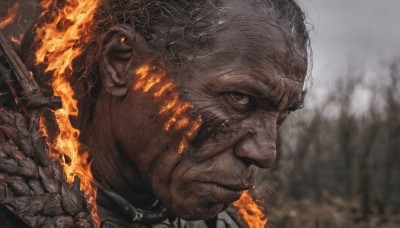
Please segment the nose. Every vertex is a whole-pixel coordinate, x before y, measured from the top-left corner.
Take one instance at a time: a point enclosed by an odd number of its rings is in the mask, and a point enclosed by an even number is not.
[[[234,150],[235,155],[240,158],[252,164],[254,164],[261,168],[270,168],[274,164],[276,157],[276,131],[272,134],[262,134],[258,133],[254,134],[254,132],[249,134],[239,142],[235,145]]]

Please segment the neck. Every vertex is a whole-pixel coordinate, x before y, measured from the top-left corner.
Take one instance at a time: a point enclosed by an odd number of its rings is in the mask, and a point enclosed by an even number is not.
[[[93,154],[93,161],[91,167],[95,180],[105,188],[121,196],[135,207],[147,209],[151,208],[155,201],[155,199],[150,189],[139,173],[135,166],[129,159],[129,158],[119,151],[117,143],[112,134],[112,124],[110,116],[110,106],[111,98],[104,94],[102,94],[97,103],[95,112],[96,114],[90,123],[88,128],[84,136],[84,141],[89,147],[91,154]],[[102,191],[98,191],[97,202],[99,209],[100,218],[120,216],[124,217],[123,213],[119,213],[120,207],[107,197]]]

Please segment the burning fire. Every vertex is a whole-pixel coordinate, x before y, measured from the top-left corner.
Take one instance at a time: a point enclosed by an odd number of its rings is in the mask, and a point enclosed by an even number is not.
[[[36,52],[36,64],[44,64],[46,67],[45,72],[53,72],[52,87],[56,96],[60,96],[62,100],[62,108],[55,112],[60,129],[60,133],[56,139],[53,148],[60,154],[58,155],[66,175],[67,181],[71,184],[76,176],[81,179],[81,190],[89,197],[88,200],[91,205],[91,212],[94,223],[98,228],[99,222],[95,198],[97,189],[90,183],[93,178],[88,160],[88,152],[79,153],[79,138],[80,131],[74,128],[71,123],[69,117],[78,115],[77,102],[74,98],[74,93],[67,79],[72,69],[72,61],[82,53],[84,47],[91,38],[91,28],[95,10],[99,0],[66,0],[62,8],[57,8],[51,15],[51,20],[38,27],[35,41],[38,45]],[[47,9],[52,8],[57,1],[49,0],[43,0],[40,4],[42,11],[41,17],[45,17]]]
[[[249,193],[248,191],[245,191],[240,199],[234,203],[234,205],[237,209],[238,210],[238,214],[242,220],[246,223],[249,228],[264,228],[267,222],[267,218],[265,218],[265,216],[263,212],[264,208],[258,205],[257,204]]]
[[[6,18],[0,19],[0,29],[4,28],[5,27],[14,22],[17,16],[18,11],[20,7],[20,3],[15,3],[8,11]]]
[[[202,123],[201,116],[197,120],[193,120],[186,113],[194,107],[188,102],[181,101],[179,98],[179,93],[176,88],[176,86],[172,80],[167,78],[165,73],[163,70],[156,67],[150,67],[149,65],[145,65],[138,68],[135,73],[137,78],[133,88],[135,90],[140,90],[144,93],[150,94],[155,100],[157,102],[161,103],[159,114],[160,115],[168,117],[168,121],[164,124],[164,131],[167,132],[173,130],[177,131],[184,130],[184,134],[178,147],[178,152],[182,153],[187,146],[194,133],[198,130]]]
[[[46,72],[53,72],[53,78],[52,85],[55,95],[62,97],[63,107],[55,112],[60,129],[60,133],[52,147],[60,154],[59,158],[63,166],[68,182],[72,183],[75,176],[81,178],[81,189],[89,198],[89,202],[92,207],[92,216],[97,228],[99,224],[95,199],[96,195],[96,188],[90,183],[93,178],[88,160],[88,152],[79,153],[79,143],[78,139],[80,132],[72,126],[69,117],[78,115],[77,102],[73,97],[74,93],[67,79],[72,69],[72,61],[82,53],[84,47],[91,38],[91,31],[93,17],[99,0],[65,0],[65,4],[62,8],[58,8],[51,16],[52,20],[38,27],[35,41],[38,45],[36,52],[36,64],[46,64]],[[167,78],[164,71],[144,64],[135,71],[137,78],[133,89],[151,95],[155,101],[161,104],[159,114],[168,117],[163,130],[167,132],[172,130],[184,132],[177,151],[181,154],[187,146],[189,141],[202,124],[201,118],[193,119],[186,114],[194,107],[189,103],[180,100],[179,94],[173,81]],[[239,214],[249,227],[260,228],[265,226],[267,220],[262,212],[263,208],[255,203],[247,191],[234,205],[239,209]],[[53,8],[56,1],[48,0],[43,0],[40,4],[43,11],[41,17],[46,15],[46,9]],[[12,22],[1,22],[0,27]],[[15,15],[6,17],[11,18],[15,19]],[[8,12],[15,12],[15,9]]]

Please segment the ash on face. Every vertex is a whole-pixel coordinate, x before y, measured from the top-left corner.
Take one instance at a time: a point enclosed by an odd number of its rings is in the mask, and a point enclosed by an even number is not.
[[[254,186],[256,169],[272,167],[276,154],[277,130],[289,112],[298,108],[303,96],[303,84],[306,76],[308,36],[302,11],[293,1],[224,0],[198,1],[143,1],[105,0],[100,2],[95,22],[95,38],[87,46],[83,54],[75,61],[71,81],[78,98],[79,114],[76,125],[81,131],[81,141],[88,146],[93,157],[92,169],[94,177],[138,207],[149,208],[156,198],[177,217],[189,220],[208,219],[223,211],[245,191]],[[140,68],[147,65],[155,59],[162,62],[163,79],[147,77],[142,87],[137,84],[141,77]],[[189,144],[188,150],[181,155],[178,150],[190,121],[199,117],[203,120],[186,139]],[[166,101],[184,104],[184,112],[176,111],[163,115],[161,111]],[[165,131],[166,124],[175,117],[173,126],[186,126],[172,131]],[[106,206],[100,209],[100,217],[113,209]],[[156,95],[161,90],[163,95],[160,101]],[[183,119],[183,112],[190,120]],[[108,205],[104,201],[99,205]]]

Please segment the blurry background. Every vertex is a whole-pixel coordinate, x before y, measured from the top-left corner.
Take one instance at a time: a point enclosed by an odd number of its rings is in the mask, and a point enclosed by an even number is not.
[[[287,228],[364,227],[400,227],[400,25],[400,0],[297,0],[305,11],[308,18],[313,52],[313,70],[308,79],[306,87],[308,91],[305,108],[290,115],[281,130],[278,156],[276,165],[270,170],[260,173],[259,195],[265,199],[264,203],[269,218],[268,227]],[[38,13],[35,6],[37,0],[21,0],[16,22],[4,27],[4,31],[18,43],[20,36],[29,26]],[[15,6],[16,0],[0,0],[0,20],[10,13],[9,9]]]
[[[270,193],[265,203],[270,218],[269,227],[323,227],[394,227],[400,227],[400,25],[400,0],[298,0],[306,13],[311,31],[311,43],[313,51],[313,71],[307,83],[308,94],[305,108],[291,115],[282,128],[280,138],[280,148],[276,165],[273,169],[261,174],[262,186],[259,188]]]

